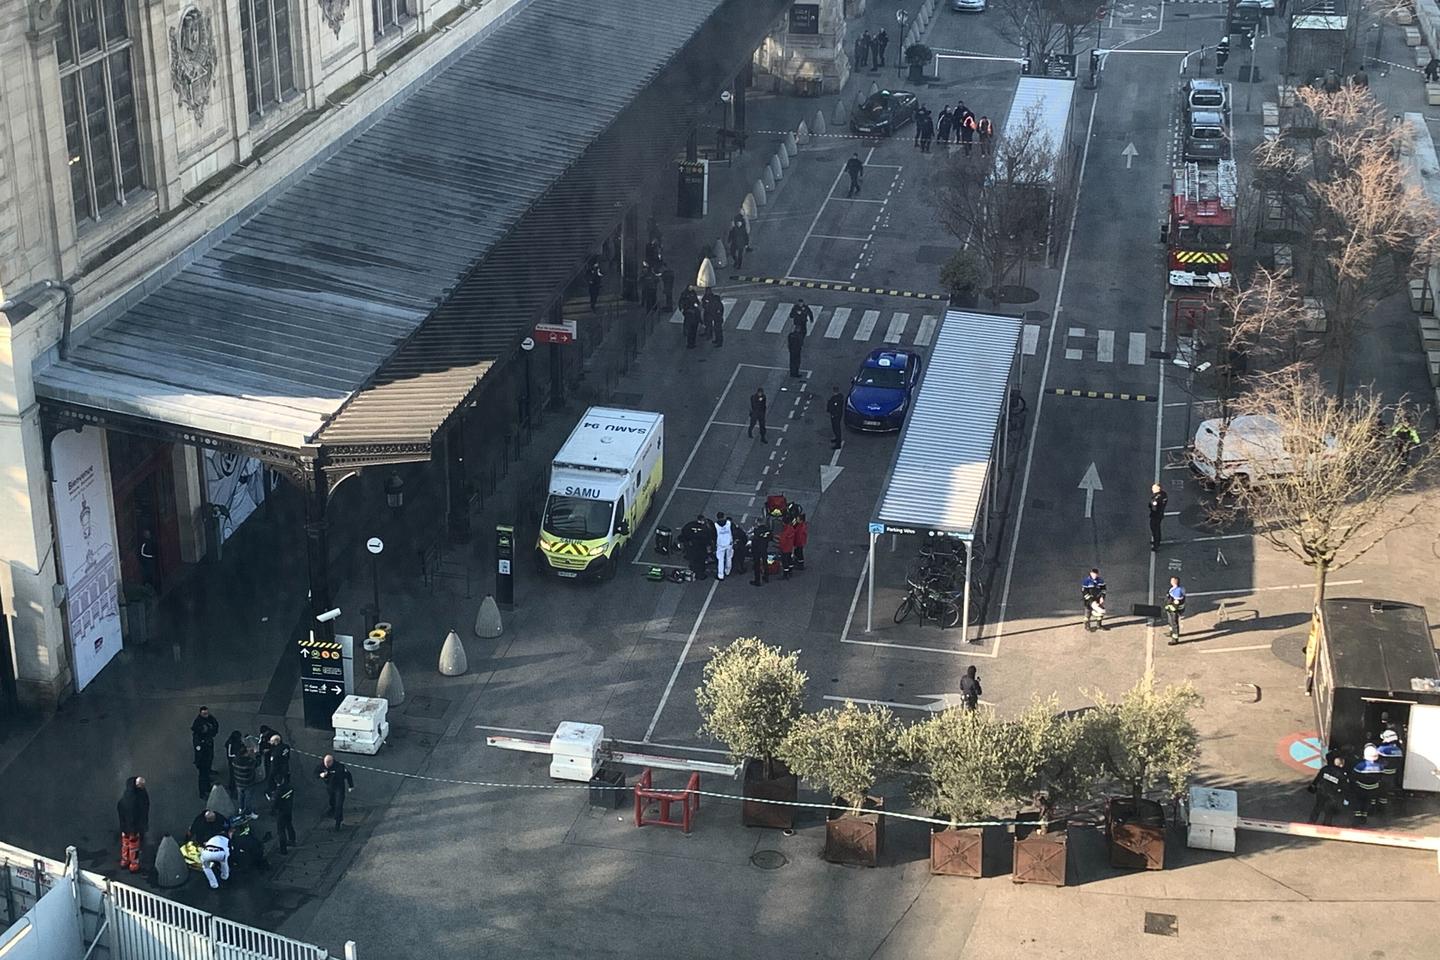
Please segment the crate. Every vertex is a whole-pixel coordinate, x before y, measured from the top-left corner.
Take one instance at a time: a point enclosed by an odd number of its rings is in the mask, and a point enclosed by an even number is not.
[[[1411,25],[1405,25],[1403,29],[1404,40],[1406,45],[1412,47],[1419,46],[1422,42],[1422,36],[1420,31],[1417,26]]]
[[[1426,99],[1427,105],[1440,105],[1440,83],[1434,82],[1425,82]]]

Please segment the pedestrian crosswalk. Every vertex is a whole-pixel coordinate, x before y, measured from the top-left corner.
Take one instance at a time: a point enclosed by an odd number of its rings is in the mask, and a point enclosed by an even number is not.
[[[880,342],[888,345],[926,347],[933,343],[941,318],[941,313],[918,315],[909,311],[889,311],[810,305],[814,318],[810,334],[828,340],[847,340],[853,342]],[[1079,326],[1070,326],[1055,332],[1065,359],[1113,364],[1122,362],[1139,366],[1149,362],[1147,334],[1143,332],[1122,332],[1109,328],[1092,330]],[[761,299],[721,298],[727,330],[784,336],[790,329],[790,313],[796,301],[779,302]],[[1028,357],[1038,353],[1047,334],[1039,324],[1024,324],[1020,350]],[[668,318],[672,324],[683,324],[681,312],[677,310]]]

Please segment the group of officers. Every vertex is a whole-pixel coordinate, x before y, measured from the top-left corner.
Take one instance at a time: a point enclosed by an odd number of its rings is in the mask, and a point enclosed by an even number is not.
[[[676,541],[683,552],[691,574],[695,580],[705,579],[708,565],[714,561],[716,579],[723,580],[733,572],[743,574],[747,554],[753,567],[752,584],[758,586],[769,581],[773,563],[778,562],[781,579],[789,579],[791,572],[805,568],[805,547],[808,541],[808,520],[798,504],[789,503],[778,517],[763,518],[748,533],[737,520],[719,511],[712,521],[702,513],[680,529]],[[779,523],[778,534],[772,531],[771,518]],[[771,558],[772,544],[779,555],[774,562]]]
[[[924,105],[919,106],[916,113],[914,143],[923,152],[929,152],[931,140],[938,137],[940,143],[949,145],[953,131],[955,143],[962,146],[966,156],[972,155],[973,144],[978,136],[982,156],[990,155],[993,148],[994,130],[993,121],[986,115],[977,116],[962,100],[953,108],[948,105],[943,106],[937,118],[932,116],[930,110]]]
[[[1365,744],[1359,761],[1351,765],[1343,751],[1333,749],[1307,789],[1316,796],[1309,819],[1313,823],[1332,825],[1335,814],[1351,813],[1355,826],[1364,826],[1372,813],[1385,809],[1402,794],[1400,786],[1405,753],[1399,732],[1395,723],[1387,723],[1377,741]]]

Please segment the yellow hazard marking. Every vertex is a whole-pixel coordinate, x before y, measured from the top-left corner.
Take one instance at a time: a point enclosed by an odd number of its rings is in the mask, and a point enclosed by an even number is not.
[[[1174,257],[1177,262],[1185,263],[1212,264],[1224,263],[1228,258],[1228,254],[1220,252],[1194,251],[1174,251]]]
[[[1137,394],[1122,392],[1083,390],[1068,388],[1052,388],[1052,395],[1080,398],[1118,400],[1145,402],[1156,402],[1157,397],[1153,395]]]
[[[944,301],[948,298],[943,294],[870,287],[848,284],[780,278],[737,275],[731,275],[730,279],[736,282],[786,286],[808,289],[832,290],[842,292],[851,292],[932,301]]]

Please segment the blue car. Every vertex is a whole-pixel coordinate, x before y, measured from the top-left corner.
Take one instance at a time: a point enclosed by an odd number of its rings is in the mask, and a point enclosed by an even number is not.
[[[844,421],[851,429],[868,432],[897,431],[902,426],[910,404],[913,391],[919,381],[921,362],[917,353],[901,349],[879,348],[869,354],[852,380],[844,411]]]

